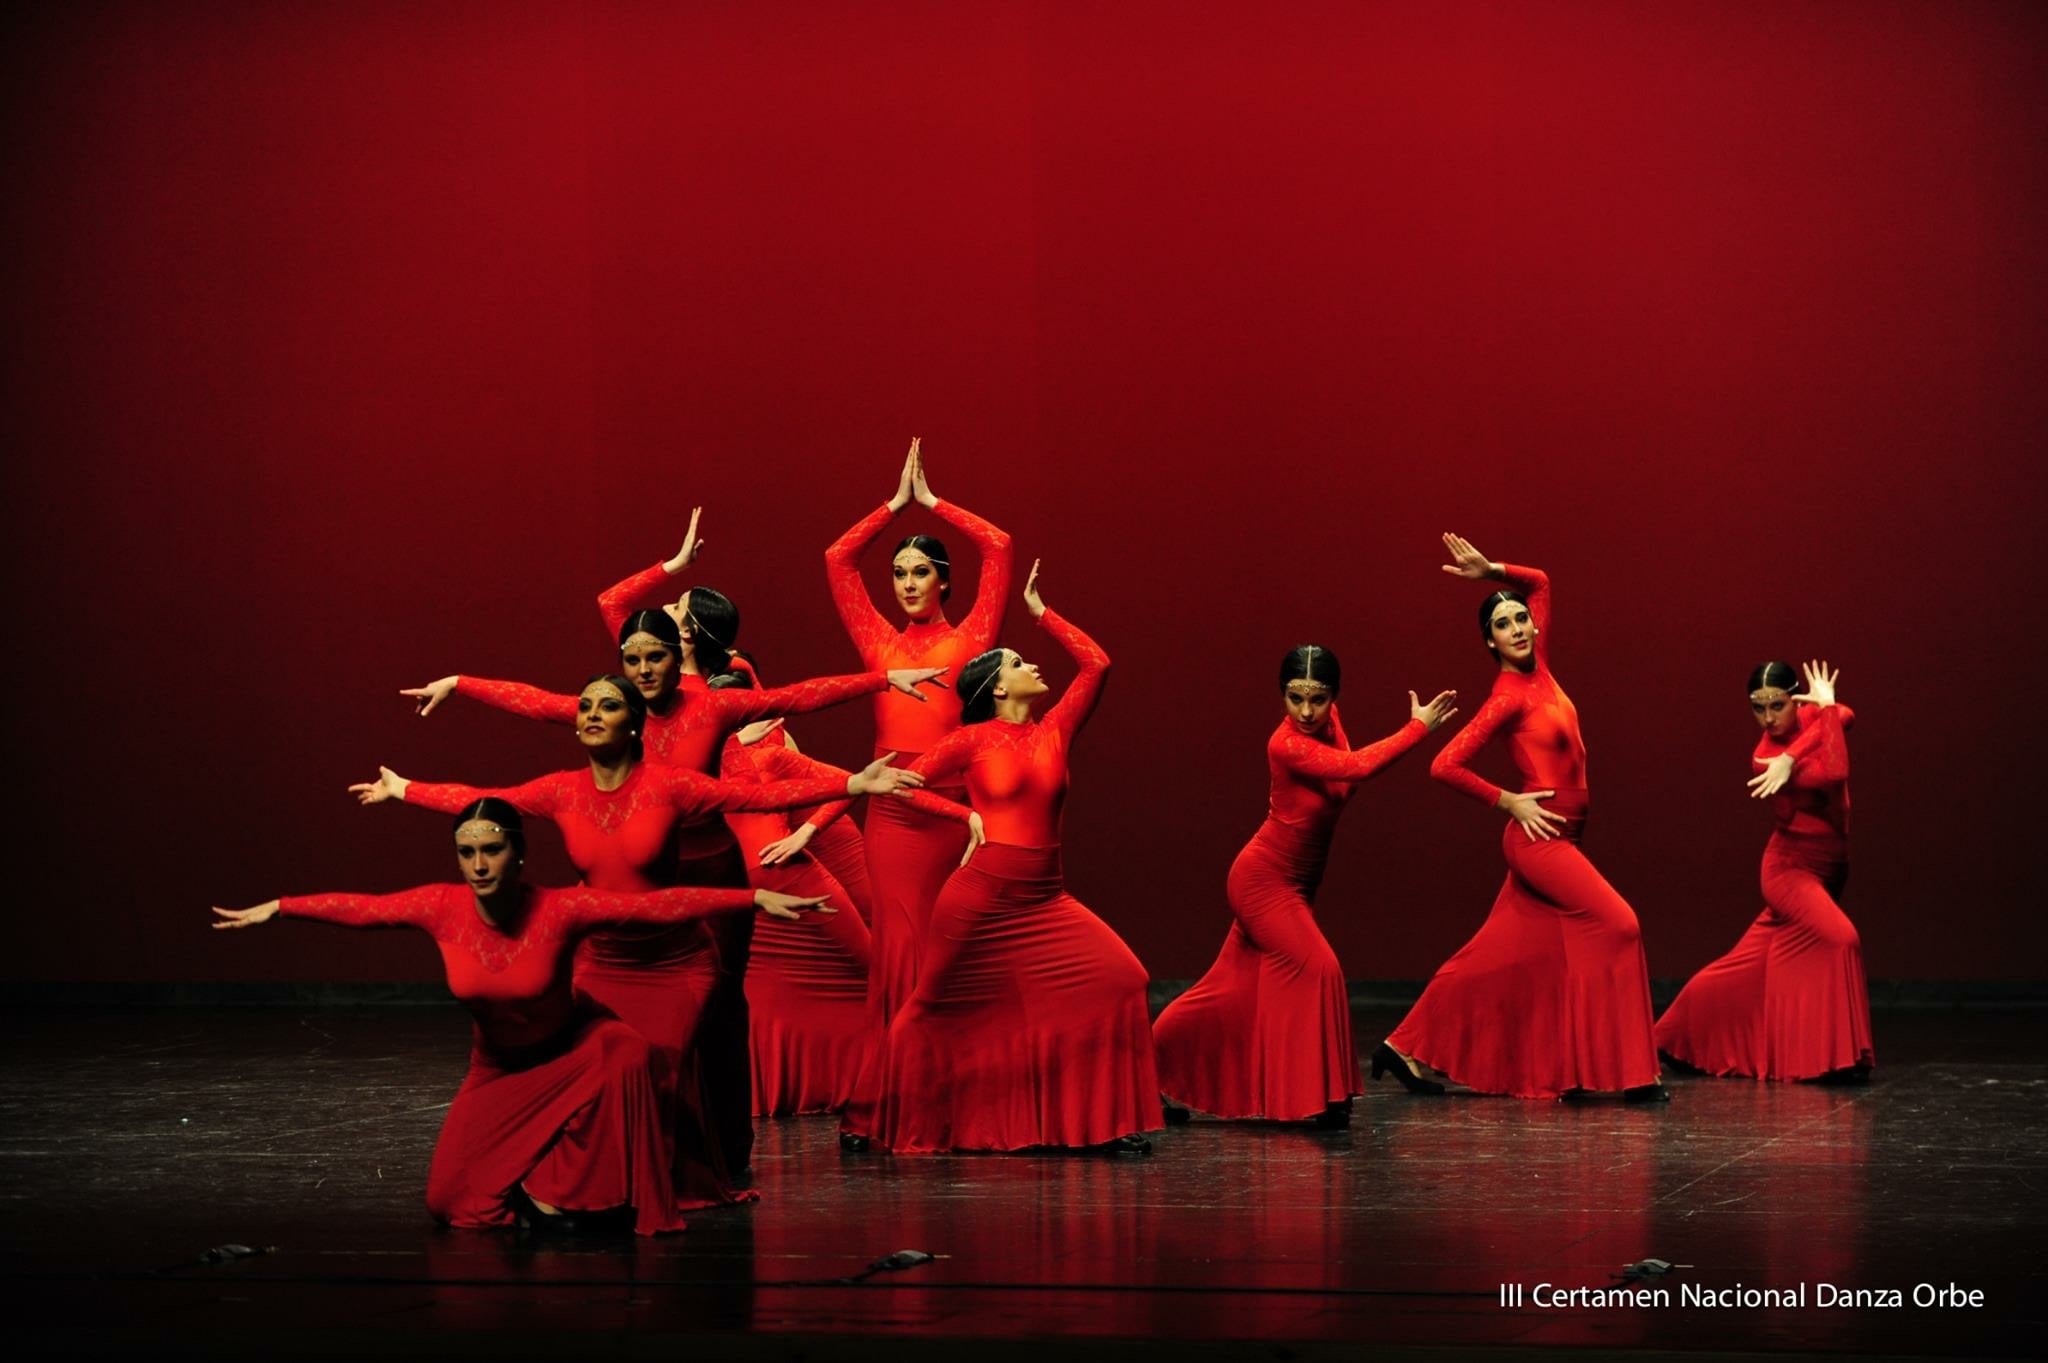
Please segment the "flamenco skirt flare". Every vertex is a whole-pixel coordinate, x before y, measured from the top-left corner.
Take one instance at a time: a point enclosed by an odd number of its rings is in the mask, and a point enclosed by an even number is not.
[[[1270,820],[1236,857],[1226,883],[1234,920],[1220,955],[1204,977],[1163,1012],[1153,1027],[1162,1091],[1192,1108],[1227,1118],[1301,1119],[1315,1116],[1359,1092],[1347,990],[1341,965],[1314,920],[1310,900],[1323,873],[1327,839]]]
[[[469,1070],[452,1103],[433,1155],[426,1194],[434,1216],[460,1228],[512,1225],[508,1200],[521,1185],[530,1196],[567,1211],[591,1212],[631,1206],[637,1232],[650,1235],[685,1227],[668,1169],[668,1142],[650,1063],[653,1059],[649,1044],[629,1026],[611,1017],[586,1017],[555,1041],[514,1054],[474,1048]]]
[[[1760,873],[1765,906],[1733,950],[1695,975],[1655,1026],[1655,1041],[1662,1052],[1708,1073],[1776,1080],[1799,1080],[1870,1065],[1873,1057],[1868,997],[1857,930],[1837,904],[1847,873],[1845,845],[1839,838],[1777,832],[1767,845]]]
[[[1583,792],[1561,791],[1545,807],[1568,817],[1566,829],[1552,840],[1533,840],[1510,820],[1501,841],[1510,870],[1487,919],[1475,936],[1439,969],[1410,1013],[1389,1038],[1390,1044],[1478,1092],[1551,1099],[1574,1091],[1617,1092],[1654,1083],[1658,1077],[1646,963],[1635,913],[1579,850],[1587,807]]]
[[[752,868],[756,886],[798,896],[826,895],[837,914],[805,914],[799,922],[763,917],[756,924],[745,987],[750,1011],[753,1112],[758,1117],[837,1110],[848,1102],[868,1048],[867,985],[870,957],[869,933],[844,886],[818,862],[804,854],[778,866]]]
[[[956,1150],[1009,1151],[1045,1146],[1088,1147],[1162,1125],[1146,1000],[1147,972],[1118,936],[1064,888],[1058,847],[1030,848],[988,843],[949,878],[936,903],[925,944],[919,986],[892,1023],[878,1063],[880,1105],[866,1124],[880,1145],[902,1154]]]

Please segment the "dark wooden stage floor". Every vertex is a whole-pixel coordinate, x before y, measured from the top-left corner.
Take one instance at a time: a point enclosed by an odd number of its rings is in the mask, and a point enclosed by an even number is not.
[[[131,1356],[962,1357],[1319,1357],[1604,1349],[1639,1356],[1776,1353],[2033,1356],[2048,1312],[2041,1254],[2048,1216],[2048,1010],[1881,1012],[1878,1078],[1862,1089],[1677,1079],[1669,1107],[1407,1098],[1389,1085],[1366,1096],[1348,1133],[1205,1123],[1165,1133],[1146,1162],[1073,1156],[916,1159],[841,1155],[829,1118],[763,1123],[755,1174],[760,1205],[699,1215],[682,1237],[567,1242],[435,1229],[420,1206],[427,1156],[464,1059],[467,1021],[453,1007],[11,1010],[0,1178],[13,1341],[41,1353],[124,1352]],[[1646,1256],[1672,1261],[1669,1307],[1502,1308],[1500,1284],[1602,1286]],[[1686,1284],[1807,1289],[1805,1307],[1686,1306]],[[1819,1285],[1904,1292],[1898,1308],[1818,1305]],[[923,1267],[840,1283],[899,1248],[939,1255]],[[1914,1305],[1916,1284],[1981,1291],[1983,1306]],[[252,1258],[208,1265],[202,1253],[230,1242],[264,1250]],[[1360,1037],[1381,1035],[1392,1015],[1362,1014]]]

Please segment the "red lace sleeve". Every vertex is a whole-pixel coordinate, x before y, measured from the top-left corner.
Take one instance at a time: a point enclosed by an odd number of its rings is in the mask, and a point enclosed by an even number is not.
[[[1080,665],[1077,677],[1046,717],[1046,722],[1056,727],[1070,739],[1086,721],[1097,703],[1111,663],[1110,656],[1085,633],[1048,606],[1039,622]]]
[[[1438,752],[1431,765],[1431,776],[1487,804],[1496,804],[1503,789],[1487,781],[1469,769],[1469,762],[1501,728],[1520,714],[1521,702],[1514,695],[1496,690],[1465,726]]]
[[[1844,730],[1853,720],[1853,713],[1838,703],[1821,707],[1803,706],[1800,715],[1801,731],[1784,751],[1798,764],[1795,779],[1798,784],[1839,782],[1847,780],[1849,773],[1849,757]]]
[[[672,577],[661,561],[651,567],[633,575],[600,593],[597,602],[610,640],[616,644],[619,631],[628,617],[647,602],[660,596]]]
[[[1404,727],[1388,737],[1361,749],[1345,751],[1320,742],[1296,730],[1279,731],[1269,746],[1269,754],[1285,769],[1300,775],[1327,780],[1357,781],[1368,778],[1416,746],[1429,731],[1422,721],[1411,719]]]
[[[717,707],[721,726],[732,730],[758,719],[791,714],[808,713],[889,688],[887,676],[878,672],[850,674],[813,679],[788,686],[764,690],[733,688],[708,691],[691,697],[691,704]]]
[[[583,931],[630,923],[670,923],[753,909],[755,902],[752,889],[730,888],[677,887],[644,893],[612,892],[583,887],[551,891],[551,899],[568,922]]]
[[[434,931],[440,923],[451,890],[463,887],[437,884],[384,895],[330,893],[280,898],[280,911],[283,915],[363,928],[413,927]]]
[[[1538,632],[1535,639],[1535,650],[1538,661],[1547,665],[1550,641],[1551,605],[1551,589],[1549,576],[1541,570],[1513,564],[1502,563],[1503,573],[1509,585],[1523,593],[1527,598],[1532,622]]]
[[[931,750],[921,755],[908,769],[923,776],[930,783],[946,783],[966,769],[977,747],[976,726],[969,725],[955,730],[947,735]],[[964,822],[972,810],[920,788],[909,797],[914,806],[926,812]]]
[[[940,499],[933,509],[938,516],[964,532],[973,540],[981,561],[981,569],[975,604],[958,629],[977,653],[993,647],[1003,619],[1013,568],[1011,539],[1008,534],[982,518],[953,503]]]
[[[481,679],[464,675],[458,677],[457,694],[480,701],[493,707],[527,718],[556,723],[574,723],[579,697],[548,692],[522,683]]]
[[[811,806],[846,794],[847,773],[835,771],[835,775],[796,780],[768,782],[718,780],[685,768],[647,766],[642,778],[654,784],[677,811],[695,819],[725,812],[779,811]]]
[[[505,788],[486,788],[454,783],[409,782],[404,798],[405,803],[452,814],[481,798],[492,797],[504,799],[525,814],[553,817],[565,800],[567,780],[573,773],[553,773],[515,787]]]
[[[750,749],[756,766],[765,779],[788,780],[837,775],[844,789],[844,774],[785,745],[770,737]],[[846,814],[853,804],[852,797],[844,797],[820,806],[804,821],[820,829]]]
[[[825,551],[828,581],[835,607],[863,662],[873,664],[886,650],[889,638],[894,633],[873,604],[859,575],[859,558],[864,549],[896,515],[886,503],[851,527]]]

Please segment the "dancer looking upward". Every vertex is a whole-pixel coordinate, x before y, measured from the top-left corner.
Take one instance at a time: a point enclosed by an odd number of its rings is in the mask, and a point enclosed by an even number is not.
[[[632,1227],[643,1235],[683,1229],[682,1208],[703,1203],[678,1199],[672,1183],[649,1046],[639,1033],[571,988],[571,958],[579,939],[632,926],[675,925],[757,906],[770,915],[792,919],[821,900],[769,892],[677,887],[645,894],[523,885],[524,836],[519,812],[503,801],[487,798],[467,804],[455,815],[455,847],[463,880],[384,895],[324,894],[276,899],[242,910],[215,908],[217,929],[247,929],[283,915],[361,927],[406,926],[428,931],[441,951],[449,989],[473,1016],[470,1067],[448,1111],[430,1166],[426,1202],[436,1218],[461,1227],[561,1224],[574,1214],[629,1211]]]
[[[1352,751],[1336,707],[1342,676],[1339,659],[1325,647],[1306,643],[1285,654],[1278,674],[1287,714],[1266,744],[1271,786],[1268,818],[1231,865],[1226,891],[1234,920],[1219,958],[1203,978],[1166,1008],[1153,1027],[1163,1093],[1186,1106],[1224,1118],[1312,1119],[1327,1127],[1348,1125],[1352,1098],[1359,1090],[1345,975],[1314,917],[1312,899],[1321,880],[1338,817],[1357,785],[1403,755],[1455,711],[1455,691],[1443,691],[1425,705],[1408,692],[1410,716],[1400,730],[1362,749]],[[1168,1120],[1185,1121],[1185,1109],[1168,1107]]]
[[[1823,661],[1808,661],[1801,670],[1775,660],[1754,670],[1747,685],[1751,712],[1763,732],[1752,755],[1759,772],[1748,782],[1753,798],[1773,800],[1776,819],[1760,868],[1764,908],[1732,950],[1696,974],[1655,1025],[1659,1051],[1689,1067],[1711,1074],[1778,1080],[1859,1081],[1867,1077],[1873,1058],[1868,997],[1857,930],[1838,904],[1848,875],[1849,757],[1846,733],[1855,716],[1835,698],[1839,673]]]
[[[1425,1064],[1478,1092],[1552,1098],[1594,1092],[1623,1092],[1635,1100],[1661,1100],[1646,967],[1636,914],[1579,849],[1588,807],[1585,750],[1576,709],[1550,670],[1551,588],[1548,576],[1536,569],[1490,561],[1465,539],[1448,533],[1442,539],[1452,561],[1442,571],[1466,580],[1496,579],[1509,584],[1480,603],[1479,630],[1500,669],[1485,705],[1438,753],[1430,770],[1437,779],[1508,814],[1501,841],[1509,871],[1488,918],[1473,938],[1437,971],[1415,1006],[1373,1057],[1373,1077],[1389,1070],[1413,1091],[1442,1092],[1442,1085],[1421,1071]],[[1522,779],[1520,791],[1508,791],[1479,777],[1466,765],[1496,735],[1503,736]]]

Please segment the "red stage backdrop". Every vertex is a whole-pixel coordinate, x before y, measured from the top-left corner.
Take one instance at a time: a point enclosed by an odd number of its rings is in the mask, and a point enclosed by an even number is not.
[[[1588,851],[1642,915],[1654,975],[1683,976],[1729,945],[1754,911],[1767,813],[1748,799],[1746,673],[1769,656],[1832,658],[1856,712],[1853,913],[1877,978],[2012,979],[2043,974],[2035,879],[2042,740],[2028,698],[2047,658],[2040,621],[2048,15],[2029,4],[488,4],[57,5],[7,22],[8,455],[14,908],[7,975],[37,981],[426,978],[438,969],[425,941],[313,930],[210,935],[206,908],[295,891],[395,888],[453,874],[444,819],[401,807],[359,811],[343,791],[383,762],[415,777],[506,782],[579,761],[573,737],[457,702],[423,722],[393,693],[457,669],[571,689],[616,659],[592,606],[597,589],[673,550],[695,503],[710,545],[693,578],[730,593],[771,680],[852,667],[822,581],[823,546],[890,492],[909,436],[923,436],[935,489],[1007,527],[1052,602],[1103,641],[1118,667],[1079,749],[1067,828],[1071,882],[1164,978],[1198,974],[1225,935],[1225,867],[1261,817],[1280,654],[1310,639],[1342,655],[1345,723],[1360,742],[1398,727],[1410,689],[1460,688],[1469,718],[1492,680],[1470,587],[1439,575],[1441,530],[1555,576],[1555,667],[1582,711],[1596,798]],[[1319,913],[1354,978],[1423,977],[1482,920],[1499,880],[1498,816],[1427,779],[1441,735],[1362,791],[1345,821]],[[796,725],[809,750],[850,761],[872,732],[864,707]],[[1014,601],[1005,637],[1034,659],[1053,652]],[[548,834],[540,874],[567,875]]]

